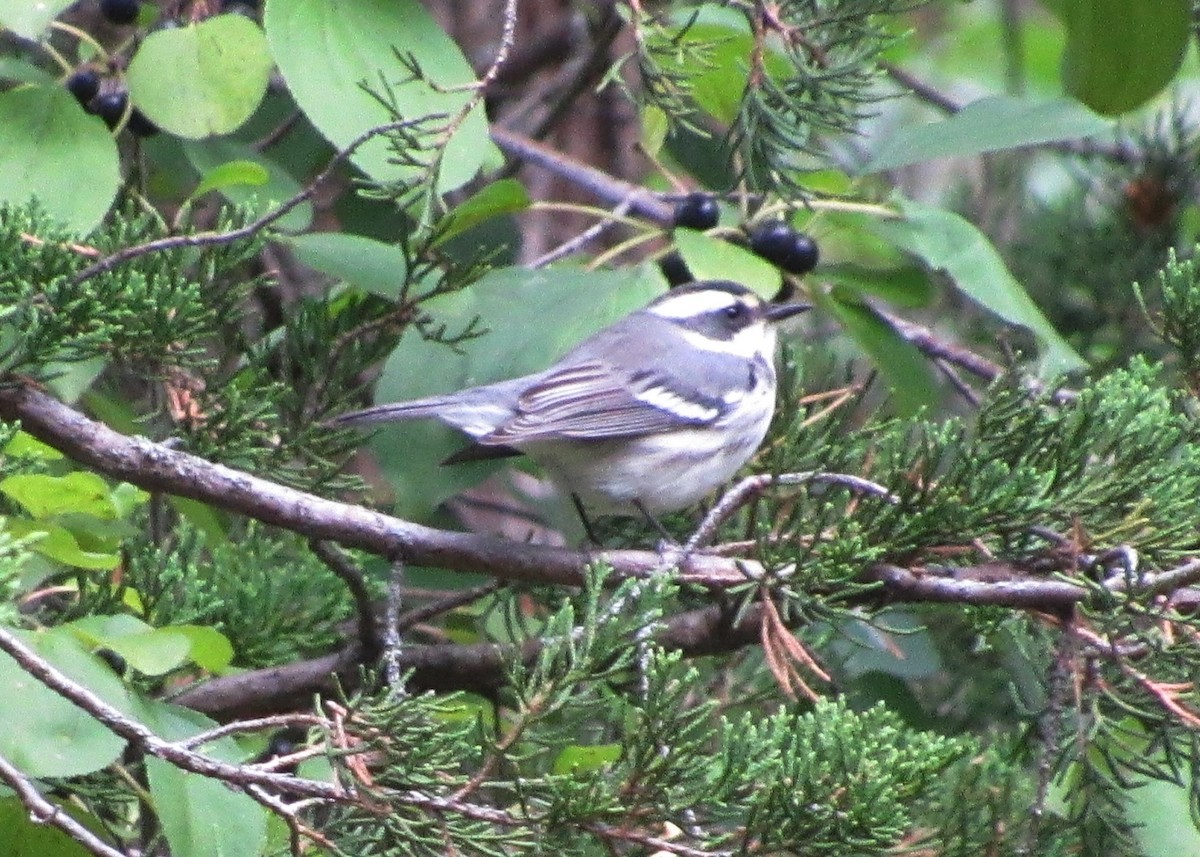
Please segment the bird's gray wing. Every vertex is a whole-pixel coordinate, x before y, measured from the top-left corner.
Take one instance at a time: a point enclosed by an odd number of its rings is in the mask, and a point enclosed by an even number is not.
[[[516,446],[533,441],[559,439],[599,439],[627,437],[712,424],[722,415],[725,405],[720,400],[704,397],[686,388],[677,379],[644,370],[625,376],[599,360],[588,360],[561,366],[546,373],[521,392],[514,415],[485,436],[476,438],[480,444]]]

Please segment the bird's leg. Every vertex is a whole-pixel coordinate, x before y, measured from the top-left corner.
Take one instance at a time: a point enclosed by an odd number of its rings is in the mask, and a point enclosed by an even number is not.
[[[634,499],[632,503],[650,525],[659,533],[662,538],[658,546],[658,552],[666,559],[674,563],[678,558],[686,559],[688,551],[678,541],[649,511],[640,500]]]
[[[594,531],[580,497],[576,493],[571,493],[570,497],[582,524],[587,538],[593,545],[599,546],[601,543]]]

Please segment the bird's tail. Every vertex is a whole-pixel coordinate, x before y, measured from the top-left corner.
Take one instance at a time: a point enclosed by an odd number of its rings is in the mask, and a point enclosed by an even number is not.
[[[336,427],[365,425],[425,418],[444,418],[442,411],[446,400],[437,397],[380,405],[365,409],[341,414],[329,420],[329,424]]]

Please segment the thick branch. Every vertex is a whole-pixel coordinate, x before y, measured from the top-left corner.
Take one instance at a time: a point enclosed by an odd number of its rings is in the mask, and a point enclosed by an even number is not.
[[[307,661],[216,678],[194,687],[171,701],[220,719],[243,718],[308,707],[315,695],[332,696],[339,686],[348,692],[357,688],[361,675],[357,648]],[[444,691],[468,689],[486,696],[506,684],[509,666],[516,657],[531,664],[541,649],[534,640],[520,647],[491,644],[449,645],[405,645],[397,655],[401,672],[412,672],[407,684],[411,689]],[[757,607],[743,611],[739,618],[731,615],[723,606],[715,605],[677,615],[668,620],[656,638],[665,648],[680,650],[692,657],[734,650],[758,640],[759,614]]]
[[[314,539],[328,540],[390,558],[400,558],[411,564],[482,573],[506,580],[545,584],[581,585],[585,567],[598,560],[610,563],[618,577],[646,576],[665,566],[658,552],[627,550],[587,552],[557,547],[519,543],[482,535],[444,531],[423,526],[354,505],[324,499],[153,443],[145,438],[125,436],[34,389],[16,385],[0,388],[0,418],[20,421],[25,430],[75,460],[109,476],[149,490],[196,499]],[[732,559],[696,554],[686,561],[688,575],[712,585],[744,582],[745,577]]]
[[[494,125],[491,130],[492,140],[510,156],[534,165],[589,191],[610,206],[627,204],[633,212],[661,226],[668,226],[673,224],[673,209],[654,194],[637,185],[626,182],[587,164],[571,159],[555,149]]]

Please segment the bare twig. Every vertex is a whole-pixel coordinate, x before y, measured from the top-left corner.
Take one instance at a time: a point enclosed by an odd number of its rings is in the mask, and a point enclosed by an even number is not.
[[[355,603],[356,610],[358,639],[363,655],[364,661],[372,661],[379,655],[380,635],[373,605],[362,572],[346,554],[334,545],[324,541],[314,539],[309,542],[310,548],[317,557],[346,584]]]
[[[670,226],[673,221],[673,207],[642,187],[617,179],[601,170],[568,157],[553,148],[493,125],[491,132],[492,140],[508,154],[563,178],[588,191],[611,206],[616,206],[628,199],[631,211],[659,225]]]
[[[43,797],[30,780],[6,759],[0,755],[0,779],[14,791],[34,822],[49,824],[61,831],[97,857],[130,857],[127,853],[107,844],[69,814]]]
[[[535,269],[544,267],[560,259],[579,251],[619,223],[617,219],[623,216],[630,210],[633,200],[628,196],[614,208],[609,216],[599,221],[576,236],[544,254],[537,259],[530,263],[529,267]]]
[[[709,544],[722,523],[749,501],[772,486],[793,486],[815,482],[820,482],[841,485],[855,492],[881,497],[891,504],[899,501],[884,487],[863,478],[851,475],[810,471],[775,475],[763,474],[747,477],[725,492],[705,517],[684,546],[685,552],[695,551]]]
[[[398,617],[397,627],[402,631],[429,619],[482,598],[503,588],[505,584],[501,581],[494,581],[482,585],[462,590],[436,600],[431,603],[405,612]]]
[[[342,801],[352,800],[353,796],[340,786],[261,771],[216,760],[160,738],[140,722],[133,720],[89,690],[74,682],[35,653],[7,628],[0,627],[0,649],[9,655],[27,673],[52,690],[89,713],[95,720],[115,734],[131,742],[146,753],[161,759],[183,770],[242,786],[253,784],[268,786],[280,793]]]
[[[71,281],[75,286],[109,271],[126,262],[145,255],[182,248],[227,245],[253,236],[284,217],[298,206],[310,199],[339,166],[368,141],[380,135],[414,126],[421,121],[403,120],[374,127],[362,133],[332,157],[326,166],[312,181],[293,196],[262,216],[239,228],[223,232],[206,232],[169,236],[141,244],[125,247],[101,259],[77,273]]]

